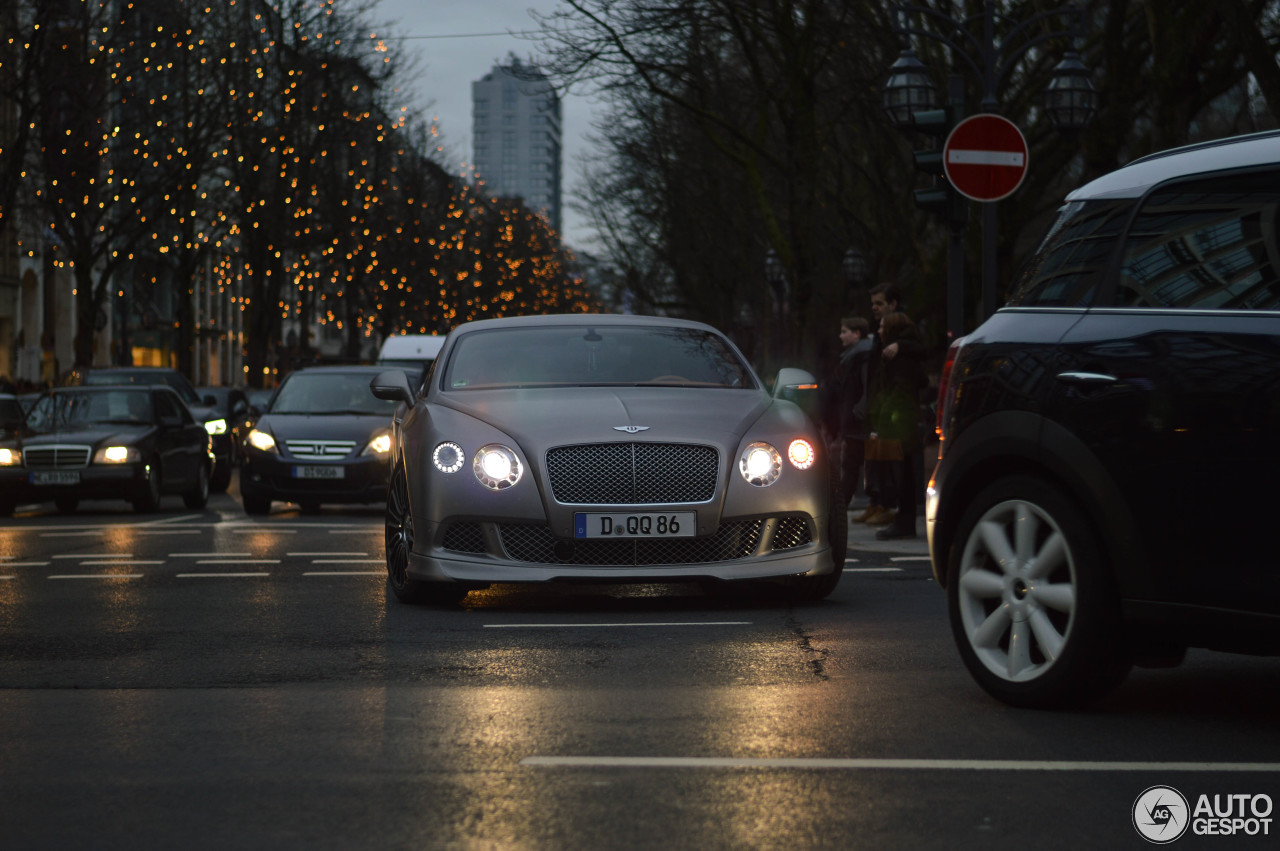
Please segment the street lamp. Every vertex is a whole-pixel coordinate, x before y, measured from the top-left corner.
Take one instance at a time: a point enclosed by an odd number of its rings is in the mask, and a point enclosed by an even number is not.
[[[997,44],[995,32],[996,21],[1008,19],[997,12],[995,0],[984,0],[982,11],[957,21],[934,9],[902,3],[896,6],[899,18],[898,32],[907,39],[916,35],[945,45],[951,52],[954,63],[967,68],[978,79],[983,93],[981,107],[984,113],[997,113],[1000,109],[996,94],[1001,84],[1027,52],[1050,39],[1070,38],[1073,44],[1080,36],[1082,13],[1074,4],[1033,15],[1012,27]],[[1089,74],[1073,48],[1057,66],[1045,96],[1044,108],[1051,122],[1062,133],[1076,133],[1085,127],[1096,112],[1098,97]],[[908,43],[892,67],[883,91],[884,106],[892,122],[902,130],[918,125],[909,103],[926,103],[919,75],[928,76]],[[983,252],[982,305],[984,318],[996,311],[996,208],[993,202],[983,203]],[[960,256],[950,256],[948,262],[948,301],[963,302],[963,283]],[[963,83],[956,74],[949,80],[948,121],[954,124],[962,119]],[[950,333],[961,334],[957,303],[948,306]],[[949,255],[962,251],[957,222],[952,221]],[[1068,18],[1069,28],[1044,31],[1045,22],[1058,18]],[[923,22],[918,26],[911,23],[913,13]]]
[[[765,262],[765,277],[772,290],[775,299],[780,310],[785,307],[785,290],[786,278],[784,266],[775,249],[770,248],[766,255]]]
[[[855,246],[851,246],[845,252],[842,259],[842,270],[847,287],[852,288],[860,285],[867,279],[868,267],[866,259],[861,250]]]

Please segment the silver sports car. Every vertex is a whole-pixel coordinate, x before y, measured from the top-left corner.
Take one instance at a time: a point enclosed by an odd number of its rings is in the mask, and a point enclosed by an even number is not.
[[[386,519],[386,556],[391,590],[405,602],[456,602],[470,590],[489,584],[570,580],[625,582],[701,581],[714,588],[725,582],[771,580],[793,599],[819,600],[834,590],[843,567],[847,530],[843,500],[835,496],[819,432],[800,407],[777,396],[785,389],[814,382],[803,370],[783,369],[771,397],[735,346],[710,325],[663,318],[611,315],[565,315],[476,321],[454,328],[416,394],[402,369],[383,372],[370,383],[376,397],[403,402],[393,423]]]

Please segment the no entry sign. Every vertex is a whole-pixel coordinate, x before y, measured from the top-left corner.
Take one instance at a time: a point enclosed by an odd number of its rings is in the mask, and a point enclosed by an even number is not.
[[[946,177],[957,191],[974,201],[989,202],[1001,200],[1016,190],[1025,176],[1028,162],[1028,149],[1025,139],[1017,126],[1001,115],[981,114],[964,119],[952,129],[944,145],[943,164]]]

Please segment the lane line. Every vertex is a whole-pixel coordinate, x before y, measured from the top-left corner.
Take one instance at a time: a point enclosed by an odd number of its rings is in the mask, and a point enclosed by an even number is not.
[[[0,581],[7,580],[12,580],[16,578],[15,576],[4,575],[0,575]]]
[[[385,559],[312,559],[311,564],[315,565],[336,564],[385,564]]]
[[[1045,760],[894,759],[856,758],[745,758],[697,757],[615,757],[575,756],[558,757],[535,756],[522,759],[520,765],[534,767],[705,768],[728,768],[874,770],[992,771],[1117,772],[1198,772],[1271,773],[1280,772],[1280,763],[1222,762],[1145,762]]]
[[[40,537],[45,538],[83,537],[104,535],[106,530],[102,529],[103,530],[74,532],[47,532],[41,533]]]
[[[483,628],[508,629],[525,628],[529,629],[556,628],[570,629],[575,628],[606,628],[629,627],[676,627],[709,626],[752,625],[753,622],[741,621],[726,621],[724,622],[666,622],[612,623],[547,623],[485,624]]]
[[[214,559],[201,559],[196,561],[196,565],[238,564],[236,565],[253,564],[280,564],[280,559],[257,559],[218,558]]]
[[[168,558],[248,558],[252,556],[252,553],[179,553],[169,554]]]
[[[308,571],[301,574],[305,576],[386,576],[385,571]]]
[[[46,578],[52,580],[96,579],[129,579],[142,578],[142,574],[65,574],[61,575],[51,575]]]
[[[930,556],[901,556],[899,557],[892,557],[888,560],[892,562],[930,562]]]
[[[339,557],[364,558],[368,556],[368,552],[289,552],[285,554],[290,557],[317,557],[334,558]]]
[[[136,530],[136,534],[146,536],[173,535],[194,535],[201,534],[201,530],[195,529],[163,529],[157,528],[155,529],[140,529]]]
[[[894,567],[867,567],[865,568],[846,568],[844,572],[851,573],[867,573],[890,572],[904,572],[902,568]]]
[[[134,555],[130,553],[100,553],[96,554],[58,554],[50,556],[53,559],[101,559],[130,558]]]
[[[37,567],[48,566],[52,563],[49,561],[31,561],[29,562],[6,562],[2,565],[4,568],[19,567]]]
[[[331,534],[360,533],[366,533],[375,531],[380,527],[369,526],[371,527],[347,527],[335,529],[330,529],[327,531]]]
[[[254,534],[264,532],[271,532],[277,534],[297,534],[298,530],[294,529],[267,527],[254,527],[252,528],[235,528],[231,530],[233,533],[242,534]]]
[[[218,573],[180,573],[175,575],[179,578],[235,578],[258,577],[267,577],[271,575],[266,572],[220,572]]]
[[[87,561],[81,562],[81,566],[127,566],[150,565],[161,565],[166,564],[164,560],[127,560],[109,560]]]

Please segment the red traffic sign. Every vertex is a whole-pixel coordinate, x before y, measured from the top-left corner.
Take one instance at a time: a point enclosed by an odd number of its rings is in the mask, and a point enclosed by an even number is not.
[[[943,165],[946,176],[954,188],[967,198],[982,202],[998,201],[1013,193],[1025,177],[1029,157],[1027,143],[1018,127],[1006,118],[993,114],[980,114],[964,119],[954,127],[948,136],[943,149]]]

